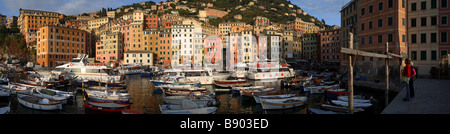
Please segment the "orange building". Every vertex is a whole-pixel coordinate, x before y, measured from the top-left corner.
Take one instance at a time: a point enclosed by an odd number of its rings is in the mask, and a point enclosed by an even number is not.
[[[359,1],[358,6],[357,4],[359,33],[358,37],[360,41],[360,50],[365,51],[382,54],[381,53],[385,52],[385,46],[386,42],[389,42],[389,50],[393,53],[402,55],[407,56],[407,36],[406,32],[407,28],[407,9],[406,11],[407,3],[403,0],[393,0],[391,1]],[[373,60],[373,58],[369,58],[361,57],[361,60]]]
[[[87,36],[87,31],[70,28],[58,26],[52,26],[45,26],[38,29],[37,34],[37,45],[36,49],[37,53],[37,63],[43,66],[48,67],[54,67],[60,64],[66,63],[74,58],[76,58],[78,54],[83,54],[87,53],[86,48],[90,44],[86,42],[91,39]]]

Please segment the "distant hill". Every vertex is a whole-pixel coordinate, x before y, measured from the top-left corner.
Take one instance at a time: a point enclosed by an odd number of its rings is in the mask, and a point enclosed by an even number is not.
[[[301,8],[287,0],[179,0],[178,2],[170,5],[168,5],[174,7],[177,5],[185,5],[190,8],[196,8],[197,12],[191,13],[185,10],[181,9],[177,9],[173,8],[165,12],[170,14],[170,11],[178,11],[181,16],[198,18],[198,12],[200,10],[206,8],[205,4],[210,3],[214,6],[208,8],[215,9],[225,11],[230,11],[227,15],[221,18],[209,19],[209,23],[212,25],[218,26],[219,23],[224,22],[240,21],[244,22],[248,24],[253,24],[253,18],[257,16],[261,16],[269,18],[271,22],[280,23],[285,24],[286,22],[295,20],[296,16],[306,22],[312,22],[320,27],[329,26],[318,20],[316,17],[315,17],[308,14],[304,15],[303,13],[297,13],[297,9],[301,9]],[[111,10],[123,9],[131,7],[135,9],[139,8],[144,9],[148,9],[156,3],[152,1],[148,1],[143,4],[136,3],[131,5],[125,5],[121,7]],[[237,20],[233,17],[236,15],[242,15],[242,20]],[[116,15],[120,16],[126,13],[122,12]],[[104,12],[101,16],[106,15]],[[291,16],[294,12],[295,16]],[[132,12],[133,10],[127,11]],[[289,15],[284,15],[287,13]],[[173,0],[166,0],[171,1]]]

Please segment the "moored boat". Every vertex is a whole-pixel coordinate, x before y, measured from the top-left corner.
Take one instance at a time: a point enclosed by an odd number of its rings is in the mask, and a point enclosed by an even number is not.
[[[33,95],[17,94],[18,102],[26,107],[39,110],[61,110],[62,108],[62,102],[45,98],[39,97]]]
[[[265,94],[273,93],[276,92],[275,88],[266,88],[262,89],[249,89],[241,90],[241,95],[253,98],[254,95]]]
[[[109,102],[101,102],[85,100],[84,102],[84,106],[89,109],[101,111],[110,112],[121,112],[123,110],[128,109],[130,108],[130,104],[115,103]]]
[[[279,95],[254,95],[254,98],[256,103],[260,103],[261,98],[264,99],[281,99],[288,98],[296,96],[296,94],[281,94]]]
[[[200,105],[190,100],[183,100],[181,104],[179,105],[167,104],[169,105],[160,105],[160,110],[162,114],[212,114],[216,112],[217,108],[218,107],[205,107],[204,105]]]
[[[276,99],[260,98],[262,107],[264,109],[285,109],[295,107],[302,106],[306,103],[307,97],[301,96],[296,96],[298,97],[293,97],[281,99]]]

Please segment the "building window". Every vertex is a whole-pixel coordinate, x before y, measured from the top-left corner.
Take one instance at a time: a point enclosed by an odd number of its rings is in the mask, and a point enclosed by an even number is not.
[[[378,43],[381,44],[382,42],[382,35],[378,35]]]
[[[413,60],[417,60],[417,51],[411,51],[411,59]]]
[[[411,43],[413,44],[417,43],[417,35],[416,34],[412,34],[411,37]]]
[[[437,25],[437,18],[438,17],[435,16],[431,17],[431,25]]]
[[[366,24],[362,23],[361,26],[361,31],[364,31],[365,26],[364,25]]]
[[[448,54],[447,50],[441,50],[441,55],[439,56],[444,56]]]
[[[372,36],[367,37],[370,38],[368,40],[368,44],[372,44]]]
[[[437,41],[437,33],[431,33],[431,43],[436,43]]]
[[[436,50],[432,50],[431,53],[431,60],[437,60],[437,51]]]
[[[393,42],[393,34],[388,34],[388,42]]]
[[[388,0],[388,8],[392,8],[393,6],[393,0]]]
[[[447,41],[447,32],[441,32],[441,38],[440,36],[441,42],[442,43],[446,43]]]
[[[421,18],[421,26],[426,26],[427,25],[426,22],[426,17],[422,17],[424,18]]]
[[[421,51],[420,54],[421,54],[420,59],[421,60],[426,60],[427,58],[426,51]]]
[[[393,17],[389,17],[388,20],[388,26],[392,26],[393,24]]]
[[[421,10],[426,10],[426,1],[422,1],[424,2],[421,2]]]
[[[403,33],[402,38],[402,42],[406,42],[406,37]]]
[[[402,0],[402,8],[405,8],[405,0]]]
[[[378,22],[378,27],[382,27],[382,19],[379,19]]]
[[[369,29],[372,29],[372,21],[370,21],[369,24],[368,28],[369,26]]]
[[[411,21],[411,27],[416,27],[416,21],[417,23],[416,18],[412,18]]]
[[[404,18],[402,18],[402,25],[405,26],[406,24],[406,19]]]
[[[383,3],[381,1],[378,5],[379,8],[377,9],[382,10],[383,8]]]
[[[369,8],[369,13],[373,13],[373,5],[370,5]]]
[[[417,4],[416,3],[412,3],[411,6],[411,11],[416,11],[417,10],[416,7]]]
[[[421,43],[426,43],[426,35],[427,34],[423,33],[421,35]]]
[[[431,0],[431,9],[433,9],[437,8],[437,0]]]
[[[361,11],[361,16],[364,16],[365,14],[365,8],[362,8]]]
[[[441,16],[441,25],[447,25],[447,16]]]
[[[441,0],[441,8],[447,8],[447,0]]]

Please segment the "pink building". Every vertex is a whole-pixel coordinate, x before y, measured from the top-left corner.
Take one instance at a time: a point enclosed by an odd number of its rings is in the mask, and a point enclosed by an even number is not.
[[[448,35],[450,34],[450,25],[448,21],[450,16],[450,8],[448,2],[450,1],[446,0],[438,0],[439,2],[438,6],[439,8],[439,19],[438,17],[439,22],[438,24],[439,26],[438,31],[439,29],[439,34],[438,38],[439,44],[439,59],[441,59],[441,56],[449,54],[450,46]]]
[[[204,39],[204,46],[205,54],[204,59],[205,63],[210,63],[214,64],[217,63],[222,62],[223,56],[222,51],[222,47],[223,49],[221,42],[222,44],[221,38],[217,36],[208,36],[208,37]]]
[[[118,62],[121,59],[123,59],[124,52],[123,47],[124,49],[123,40],[123,36],[121,33],[117,32],[112,32],[114,33],[108,32],[102,32],[100,37],[100,41],[96,43],[96,60],[101,62],[102,63]]]

